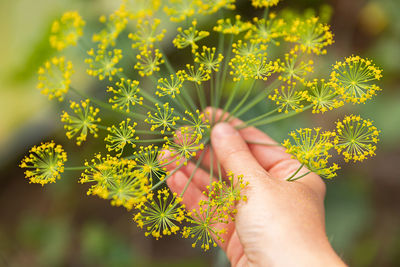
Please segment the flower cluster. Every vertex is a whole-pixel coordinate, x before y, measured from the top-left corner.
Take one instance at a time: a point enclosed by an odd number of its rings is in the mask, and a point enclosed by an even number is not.
[[[213,148],[210,139],[211,128],[217,123],[237,117],[245,121],[237,128],[260,127],[306,112],[325,114],[349,103],[356,104],[367,102],[382,89],[375,83],[382,78],[382,70],[369,59],[353,56],[337,62],[328,70],[317,69],[319,57],[327,53],[327,47],[334,43],[332,30],[316,16],[291,14],[271,11],[280,0],[249,0],[254,8],[264,10],[262,16],[250,18],[235,11],[236,0],[122,0],[122,4],[110,14],[100,16],[101,29],[89,35],[90,44],[77,41],[83,35],[85,23],[76,11],[67,12],[52,25],[50,43],[59,53],[40,67],[38,88],[50,99],[68,100],[71,110],[62,112],[61,117],[68,139],[74,138],[77,145],[91,141],[88,135],[101,138],[102,151],[96,151],[92,160],[82,160],[82,166],[64,166],[66,155],[62,147],[52,142],[33,147],[20,166],[26,169],[25,176],[33,183],[54,183],[63,171],[82,171],[80,182],[88,187],[87,193],[108,200],[115,206],[122,206],[134,213],[133,219],[146,235],[157,239],[178,233],[193,240],[192,246],[207,250],[225,241],[227,230],[235,219],[237,202],[246,201],[245,188],[247,184],[244,177],[236,173],[222,173],[220,162],[204,155]],[[363,119],[356,115],[349,115],[336,123],[336,129],[324,131],[320,128],[304,128],[293,131],[282,144],[286,151],[300,162],[300,167],[286,180],[293,181],[308,175],[299,169],[305,168],[325,178],[335,177],[340,167],[333,151],[347,162],[363,161],[375,155],[380,132],[369,119]],[[186,208],[188,189],[194,175],[201,166],[209,166],[210,182],[202,197]],[[190,168],[195,166],[182,192],[171,192],[165,184],[181,168]],[[86,66],[87,79],[91,78],[90,88],[98,90],[92,94],[77,83],[73,79],[73,66]],[[75,45],[87,53],[87,58],[79,65],[80,53],[63,49]],[[223,116],[204,113],[210,107],[223,111]]]

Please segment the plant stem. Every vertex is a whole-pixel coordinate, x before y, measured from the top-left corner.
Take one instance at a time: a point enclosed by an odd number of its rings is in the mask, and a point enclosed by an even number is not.
[[[303,164],[301,164],[299,168],[288,178],[287,177],[286,181],[292,181],[292,180],[299,172],[304,166],[304,162]]]
[[[205,154],[205,150],[204,149],[201,153],[201,154],[199,158],[196,163],[195,167],[190,176],[182,192],[181,191],[180,197],[182,198],[187,189],[191,182],[197,170],[198,169]]]

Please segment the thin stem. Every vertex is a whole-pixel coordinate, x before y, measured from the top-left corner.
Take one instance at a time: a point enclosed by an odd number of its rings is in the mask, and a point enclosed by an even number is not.
[[[267,118],[267,119],[250,124],[246,124],[246,122],[245,122],[242,124],[235,127],[237,129],[241,129],[246,128],[250,126],[262,126],[278,121],[294,116],[312,107],[312,105],[307,105],[301,112],[293,111],[288,113],[282,114],[277,115],[271,118]]]
[[[274,113],[278,111],[278,108],[275,109],[270,111],[266,113],[260,115],[245,122],[247,124],[255,123],[256,122],[262,119],[264,119]]]
[[[233,87],[233,91],[230,95],[228,100],[225,105],[223,109],[223,113],[219,119],[219,121],[221,121],[227,111],[232,103],[239,89],[241,82],[241,81],[239,82],[235,82],[234,89]]]
[[[268,96],[270,92],[282,83],[282,81],[278,79],[276,79],[264,90],[263,90],[250,101],[249,102],[249,103],[244,106],[236,115],[238,117],[240,116],[249,110],[263,100]]]
[[[303,164],[301,164],[299,168],[288,178],[287,177],[286,181],[292,181],[292,180],[299,172],[304,166],[304,162]]]
[[[201,89],[198,83],[195,83],[197,94],[199,98],[200,102],[201,110],[204,110],[205,109],[207,104],[206,103],[205,95],[204,94],[204,90]]]
[[[199,158],[196,163],[195,167],[190,176],[183,190],[180,195],[181,199],[182,198],[187,189],[191,182],[195,174],[195,173],[199,167],[203,158],[205,154],[205,150],[204,149],[201,153],[200,157]]]
[[[227,55],[224,61],[224,65],[222,75],[222,79],[220,87],[221,87],[221,96],[225,85],[226,78],[228,67],[229,60],[231,55],[232,47],[233,40],[234,36],[235,35],[231,34],[229,39],[228,46],[228,50]],[[218,102],[216,103],[219,103],[219,98],[218,100],[217,98]]]
[[[280,144],[276,143],[267,143],[256,141],[246,140],[244,141],[248,144],[260,145],[265,146],[281,146]]]
[[[237,111],[238,111],[247,100],[251,93],[253,89],[255,84],[255,80],[254,79],[250,87],[247,91],[245,95],[241,100],[236,106],[232,112],[230,112],[226,120],[227,121],[233,116],[235,116]]]
[[[149,190],[152,191],[154,190],[164,183],[180,169],[184,166],[184,162],[182,163],[169,174],[165,177],[164,178],[164,179],[159,181],[159,182],[152,186],[153,187]]]
[[[290,180],[292,182],[302,178],[307,175],[311,173],[311,171],[308,171],[308,172],[304,174]]]
[[[143,119],[147,117],[142,114],[138,113],[126,112],[122,110],[112,108],[112,106],[105,102],[101,100],[99,100],[84,93],[72,87],[70,87],[71,92],[72,91],[83,98],[89,99],[89,100],[95,104],[100,107],[108,110],[117,113],[134,118],[138,118]]]
[[[75,167],[64,167],[64,170],[67,171],[71,171],[84,170],[88,168],[89,167],[83,166],[77,166]]]

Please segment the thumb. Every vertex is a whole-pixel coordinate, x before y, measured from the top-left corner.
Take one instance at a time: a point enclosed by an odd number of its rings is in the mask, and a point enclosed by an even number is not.
[[[211,142],[218,160],[226,171],[232,171],[236,175],[244,175],[249,182],[253,179],[257,179],[257,177],[269,175],[261,165],[257,161],[250,151],[247,145],[237,130],[227,123],[219,123],[214,126],[211,135]]]

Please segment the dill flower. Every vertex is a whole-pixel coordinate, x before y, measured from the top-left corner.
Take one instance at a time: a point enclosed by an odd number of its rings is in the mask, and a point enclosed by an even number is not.
[[[75,11],[70,11],[64,13],[60,19],[53,22],[51,29],[51,34],[49,39],[51,47],[52,47],[60,51],[71,45],[76,46],[78,40],[83,34],[83,27],[85,23],[81,16]]]
[[[215,26],[214,26],[213,30],[217,32],[221,32],[224,34],[232,34],[236,35],[240,34],[240,33],[248,30],[252,27],[252,23],[250,22],[243,22],[240,15],[236,15],[235,17],[235,21],[233,24],[230,18],[225,19],[221,19],[217,21],[217,25]]]
[[[233,10],[236,8],[235,5],[235,0],[201,0],[197,1],[197,6],[198,4],[200,8],[199,13],[204,14],[211,14],[216,13],[219,9],[223,8],[231,10]]]
[[[126,13],[128,18],[131,20],[140,19],[142,19],[146,17],[152,17],[156,11],[160,8],[161,2],[161,0],[123,0],[121,5],[120,8],[119,12],[124,13]]]
[[[186,110],[185,113],[188,117],[189,118],[183,117],[182,119],[188,126],[194,134],[198,135],[199,139],[201,139],[206,129],[210,129],[209,120],[205,118],[205,114],[200,112],[199,110],[196,110],[195,114],[191,112]]]
[[[335,132],[321,132],[321,128],[316,128],[312,129],[308,128],[303,128],[292,132],[289,134],[294,141],[293,145],[288,138],[281,144],[286,148],[286,152],[290,154],[311,171],[316,173],[322,177],[327,178],[332,178],[336,176],[336,171],[340,167],[335,163],[329,166],[328,160],[333,156],[329,152],[334,146],[333,138],[336,136]]]
[[[43,143],[38,146],[34,146],[29,152],[29,156],[26,156],[21,162],[19,167],[27,169],[25,172],[25,177],[29,179],[30,183],[37,183],[42,185],[49,183],[55,183],[57,179],[60,179],[60,174],[64,172],[64,164],[67,160],[67,155],[64,151],[61,145],[56,145],[52,140],[51,142]]]
[[[142,50],[140,54],[136,56],[136,57],[138,61],[134,67],[134,68],[138,70],[139,75],[143,77],[146,76],[150,76],[155,72],[159,71],[160,69],[159,65],[163,64],[164,62],[163,56],[160,52],[158,48],[154,50]]]
[[[276,13],[269,13],[269,19],[261,19],[257,17],[253,18],[253,24],[250,30],[245,34],[245,39],[249,39],[256,43],[269,43],[271,42],[279,46],[280,42],[276,40],[286,34],[284,27],[287,25],[283,19],[276,19]]]
[[[116,156],[121,156],[126,145],[130,145],[133,148],[137,147],[135,143],[140,139],[137,135],[135,138],[135,131],[134,127],[136,127],[137,123],[130,124],[130,120],[128,117],[126,120],[121,122],[117,128],[114,124],[106,129],[109,133],[104,140],[109,143],[105,147],[110,151],[114,151],[119,152]]]
[[[202,47],[202,52],[196,52],[194,62],[199,63],[201,67],[208,71],[214,71],[218,72],[220,65],[220,63],[223,59],[224,58],[222,54],[215,55],[216,51],[215,47],[210,48],[205,46]]]
[[[174,98],[179,94],[182,87],[182,85],[185,80],[183,76],[184,76],[182,72],[178,72],[175,74],[171,74],[169,78],[161,78],[158,80],[157,89],[159,90],[154,93],[160,97],[168,95],[173,98]]]
[[[104,50],[100,48],[95,52],[93,48],[87,52],[90,57],[84,60],[89,66],[87,73],[91,76],[96,76],[100,79],[98,80],[102,80],[107,77],[111,82],[113,78],[117,73],[124,71],[122,68],[116,66],[122,58],[122,50],[118,49],[108,50],[110,51]]]
[[[366,159],[375,155],[376,146],[374,145],[379,141],[378,137],[380,132],[376,127],[372,125],[372,121],[362,119],[360,116],[352,115],[347,116],[341,121],[336,122],[336,128],[335,147],[338,153],[343,155],[346,162],[353,160],[354,162],[358,161],[362,161]]]
[[[382,70],[375,66],[371,60],[361,58],[358,56],[353,56],[346,58],[344,62],[338,62],[333,66],[333,70],[331,74],[331,81],[336,90],[346,102],[351,102],[355,104],[362,103],[376,95],[376,92],[381,90],[378,86],[373,83],[375,80],[379,80],[382,76]]]
[[[165,147],[167,149],[171,152],[172,157],[176,156],[177,158],[176,164],[179,165],[182,159],[184,165],[187,165],[187,160],[195,156],[199,150],[204,150],[204,144],[199,142],[202,137],[202,133],[194,132],[192,128],[188,127],[181,127],[179,132],[174,133],[174,140],[167,140]]]
[[[153,194],[151,192],[147,197],[147,201],[138,205],[137,208],[139,211],[133,218],[141,229],[144,225],[146,230],[145,235],[147,236],[151,235],[157,239],[167,235],[175,234],[179,231],[180,227],[175,224],[178,222],[182,222],[185,217],[184,205],[180,206],[179,203],[183,200],[175,193],[171,194],[165,187],[164,189],[158,190],[156,198],[153,198]]]
[[[303,110],[304,106],[303,102],[307,99],[307,90],[300,91],[296,89],[296,83],[294,82],[289,85],[284,85],[279,89],[275,89],[274,94],[267,96],[278,106],[278,112],[282,112],[287,113],[290,111],[300,112]]]
[[[313,104],[313,108],[312,113],[323,113],[329,110],[334,110],[332,109],[338,108],[344,105],[342,100],[338,99],[338,95],[329,82],[328,83],[323,79],[320,80],[316,79],[312,82],[307,83],[307,87],[310,88],[306,97],[309,102]]]
[[[126,112],[130,112],[131,108],[137,104],[142,106],[143,102],[143,97],[139,96],[140,89],[138,88],[139,82],[135,80],[126,79],[122,77],[119,82],[116,82],[115,87],[109,86],[107,92],[111,92],[115,95],[109,99],[109,103],[113,103],[112,108],[117,109],[117,108],[121,110],[125,109]]]
[[[66,136],[70,139],[77,135],[76,140],[76,145],[81,145],[85,140],[86,142],[87,134],[90,133],[95,137],[97,137],[98,128],[97,124],[102,120],[96,117],[100,110],[89,105],[90,100],[86,99],[85,101],[81,101],[80,106],[77,102],[71,101],[70,107],[76,115],[76,116],[71,115],[64,111],[61,117],[61,121],[65,123],[64,127],[67,131]]]
[[[170,0],[168,4],[164,6],[164,11],[169,17],[171,21],[175,22],[179,22],[183,21],[192,16],[196,13],[198,7],[196,3],[197,3],[197,0]]]
[[[314,64],[313,60],[308,60],[307,62],[303,61],[298,61],[298,54],[297,54],[292,51],[293,52],[285,54],[285,60],[281,62],[280,61],[280,65],[279,72],[281,73],[278,78],[283,81],[286,82],[291,83],[294,79],[303,83],[305,82],[305,78],[309,73],[313,72],[313,64]]]
[[[266,51],[267,47],[268,46],[261,43],[253,42],[249,41],[245,42],[242,41],[244,40],[238,40],[237,42],[232,44],[232,52],[236,55],[232,60],[238,59],[242,62],[245,62],[245,59],[251,57],[266,57],[267,55]]]
[[[145,147],[141,146],[139,150],[135,151],[133,155],[137,164],[137,168],[148,178],[150,182],[154,181],[154,177],[160,180],[163,180],[165,176],[166,170],[163,166],[165,162],[161,159],[163,155],[163,152],[160,152],[158,146],[150,145]]]
[[[45,62],[44,66],[39,68],[38,73],[39,74],[38,79],[39,81],[37,87],[43,95],[47,95],[49,99],[58,99],[59,101],[63,101],[65,95],[68,91],[70,86],[71,80],[71,76],[74,72],[73,67],[71,61],[66,61],[64,57],[53,57],[50,61]]]
[[[107,47],[111,46],[115,46],[116,41],[121,33],[126,27],[128,21],[124,13],[118,12],[113,12],[108,18],[105,16],[101,16],[98,20],[106,26],[98,33],[94,34],[92,38],[93,42],[99,42],[99,50],[106,50]]]
[[[99,193],[101,188],[103,189],[102,193],[107,193],[106,188],[111,182],[114,178],[115,171],[114,168],[115,164],[118,160],[118,157],[113,157],[108,154],[105,157],[98,153],[89,161],[85,161],[84,165],[86,168],[82,174],[81,172],[81,177],[79,181],[80,184],[89,183],[96,183],[88,190],[87,195],[92,195],[93,191]]]
[[[226,228],[218,229],[216,227],[221,221],[217,214],[216,214],[202,210],[200,211],[195,209],[187,213],[186,219],[192,226],[184,226],[182,233],[184,238],[191,238],[195,241],[192,244],[193,249],[198,243],[204,251],[210,250],[210,246],[216,247],[217,245],[213,238],[213,236],[222,243],[226,241],[222,237],[223,234],[226,233]]]
[[[180,33],[174,38],[173,43],[178,49],[182,49],[191,46],[192,50],[193,55],[194,54],[198,48],[197,42],[202,39],[208,36],[209,36],[210,33],[206,31],[200,31],[196,29],[197,23],[196,19],[192,21],[192,26],[187,29],[183,30],[181,26],[176,30]]]
[[[186,65],[187,71],[182,71],[180,72],[184,77],[187,80],[198,84],[199,86],[202,82],[210,80],[211,76],[210,75],[210,71],[206,70],[204,67],[200,66],[197,68],[195,68],[195,66],[188,64]]]
[[[328,25],[321,24],[316,16],[305,20],[295,19],[291,26],[288,34],[285,38],[286,41],[291,42],[297,43],[299,45],[302,52],[313,53],[318,55],[322,54],[326,54],[326,46],[333,44],[333,35]]]
[[[247,201],[247,196],[242,193],[242,191],[249,183],[243,181],[243,175],[239,175],[235,177],[235,174],[231,172],[228,172],[226,181],[215,181],[209,186],[206,188],[210,191],[207,193],[203,192],[208,199],[200,202],[200,207],[211,207],[214,209],[213,212],[217,212],[219,217],[227,221],[236,219],[234,217],[237,212],[237,210],[235,206],[237,201]]]
[[[111,205],[116,206],[124,206],[128,211],[132,209],[134,205],[144,201],[145,197],[150,191],[149,182],[147,178],[143,173],[138,170],[132,170],[132,168],[135,164],[129,165],[135,161],[129,160],[128,166],[120,167],[119,166],[120,170],[118,170],[117,176],[107,188],[108,195],[108,199],[111,199]],[[121,159],[120,159],[120,161],[126,161]]]
[[[175,109],[170,107],[168,102],[167,101],[161,108],[157,102],[155,105],[157,109],[157,112],[153,114],[149,111],[148,114],[148,118],[145,119],[145,122],[151,124],[151,131],[153,131],[158,128],[161,128],[161,134],[164,134],[166,130],[170,131],[173,129],[175,129],[176,123],[180,118],[179,116],[174,116],[174,111]]]
[[[257,8],[261,8],[266,7],[266,8],[274,6],[278,4],[280,0],[252,0],[252,5]]]
[[[159,33],[158,28],[162,20],[157,19],[149,20],[150,19],[142,20],[144,19],[139,19],[136,26],[137,30],[133,33],[131,33],[127,36],[133,41],[132,48],[139,48],[139,50],[146,50],[153,47],[155,42],[160,42],[164,37],[166,30],[162,29]]]
[[[101,198],[111,200],[111,205],[116,206],[123,206],[129,210],[133,208],[133,206],[145,200],[145,196],[149,191],[149,181],[140,170],[135,170],[136,166],[136,162],[134,160],[118,158],[109,156],[103,157],[98,153],[89,165],[88,161],[84,163],[88,168],[82,173],[82,177],[79,183],[94,183],[88,191],[87,195],[96,195]]]

